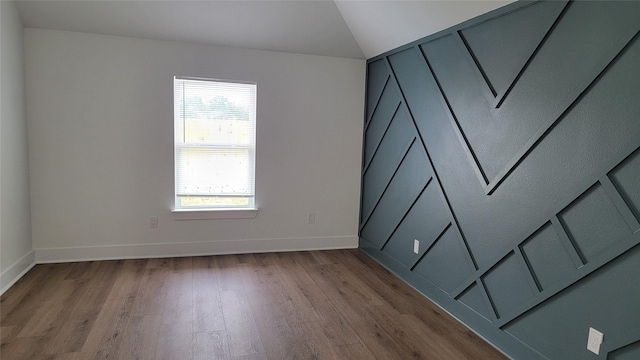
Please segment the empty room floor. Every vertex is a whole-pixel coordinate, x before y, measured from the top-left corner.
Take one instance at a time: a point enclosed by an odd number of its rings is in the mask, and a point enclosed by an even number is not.
[[[1,297],[1,336],[0,359],[9,359],[272,359],[505,359],[503,355],[413,289],[358,250],[344,250],[103,261],[37,265]]]

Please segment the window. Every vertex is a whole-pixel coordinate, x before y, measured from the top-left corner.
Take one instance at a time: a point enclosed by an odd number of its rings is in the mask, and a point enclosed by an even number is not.
[[[206,79],[175,77],[174,82],[174,123],[175,206],[175,210],[228,209],[254,209],[256,88],[255,83],[225,81]]]

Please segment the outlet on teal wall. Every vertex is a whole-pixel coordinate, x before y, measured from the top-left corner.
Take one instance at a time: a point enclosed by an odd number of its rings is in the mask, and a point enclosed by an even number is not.
[[[444,308],[514,359],[640,359],[640,170],[640,2],[597,1],[544,1],[515,3],[368,60],[366,117],[364,130],[360,248]],[[589,326],[604,332],[605,339],[599,356],[586,349]],[[419,254],[413,252],[414,238],[420,241]]]

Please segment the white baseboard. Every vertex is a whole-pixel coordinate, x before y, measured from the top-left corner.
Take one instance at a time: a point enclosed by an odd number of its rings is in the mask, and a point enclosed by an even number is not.
[[[44,248],[32,250],[5,270],[0,275],[0,295],[12,286],[34,266],[41,263],[55,263],[83,261],[128,259],[137,258],[154,258],[252,253],[302,251],[358,248],[358,236],[338,236],[329,237],[235,240],[211,242],[117,245],[84,247]]]
[[[34,249],[32,250],[20,259],[15,262],[0,274],[0,295],[1,295],[23,276],[36,264],[35,259],[36,258]]]
[[[233,240],[226,241],[187,243],[165,243],[99,246],[85,247],[47,248],[35,249],[35,263],[52,263],[99,260],[110,260],[140,258],[152,258],[214,255],[252,253],[302,251],[358,248],[358,236],[338,236],[336,237],[323,237],[301,238],[269,239]]]

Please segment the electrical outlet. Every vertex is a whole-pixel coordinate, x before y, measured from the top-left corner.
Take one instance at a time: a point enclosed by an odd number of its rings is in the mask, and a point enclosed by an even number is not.
[[[600,347],[603,341],[604,335],[599,331],[595,329],[590,327],[589,330],[587,349],[597,355],[599,355]]]
[[[308,213],[308,224],[314,224],[315,222],[315,213]]]
[[[413,250],[415,254],[419,254],[419,240],[415,239],[414,240],[414,248]]]
[[[158,217],[156,216],[152,216],[154,217],[150,217],[149,226],[151,228],[157,228],[158,226]]]

